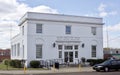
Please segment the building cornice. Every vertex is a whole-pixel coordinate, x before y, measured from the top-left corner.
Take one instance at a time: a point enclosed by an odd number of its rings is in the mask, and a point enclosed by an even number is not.
[[[89,24],[92,25],[90,24],[95,25],[104,25],[104,23],[96,23],[88,22],[84,22],[72,21],[67,21],[57,20],[53,20],[41,19],[37,19],[29,18],[25,18],[21,23],[20,22],[18,26],[21,26],[24,22],[28,20],[37,21],[42,21],[55,22],[59,22],[68,23],[72,23],[85,24]]]
[[[53,13],[55,14],[51,13],[53,14],[49,13],[45,13],[35,12],[28,12],[26,13],[33,14],[40,14],[47,15],[51,15],[55,16],[53,15],[60,16],[64,16],[71,17],[75,17],[88,18],[99,19],[103,19],[101,17],[97,17],[85,16],[73,15],[61,14],[57,14]],[[25,15],[26,15],[26,14],[25,13]],[[24,17],[24,16],[23,15],[23,17]]]

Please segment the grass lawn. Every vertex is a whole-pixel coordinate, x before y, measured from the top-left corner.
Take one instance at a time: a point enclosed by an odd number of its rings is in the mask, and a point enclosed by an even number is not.
[[[22,68],[14,68],[10,66],[5,65],[4,63],[0,63],[0,70],[25,70]],[[27,70],[46,70],[48,69],[40,68],[27,68]]]
[[[22,70],[24,68],[13,68],[12,66],[8,66],[3,63],[0,63],[0,70]]]

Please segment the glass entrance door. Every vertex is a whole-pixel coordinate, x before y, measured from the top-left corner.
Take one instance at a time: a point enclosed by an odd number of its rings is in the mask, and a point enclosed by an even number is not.
[[[73,52],[69,52],[69,62],[73,62]]]
[[[64,62],[73,62],[73,52],[64,52]]]

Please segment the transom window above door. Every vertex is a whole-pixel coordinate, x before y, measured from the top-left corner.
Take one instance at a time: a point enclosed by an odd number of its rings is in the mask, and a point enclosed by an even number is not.
[[[78,45],[74,45],[74,49],[77,50],[78,50]]]
[[[69,45],[63,47],[65,48],[63,49],[68,50],[72,50],[73,48],[73,46]]]
[[[64,45],[60,44],[58,46],[58,50],[78,50],[79,49],[79,45],[66,45],[62,44]]]

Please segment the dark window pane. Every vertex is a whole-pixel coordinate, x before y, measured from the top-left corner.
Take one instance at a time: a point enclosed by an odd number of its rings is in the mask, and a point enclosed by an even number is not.
[[[92,27],[91,30],[92,34],[95,35],[96,35],[96,27]]]
[[[42,24],[36,24],[36,33],[42,33]]]
[[[71,26],[66,26],[66,34],[71,34]]]
[[[59,51],[59,58],[62,58],[62,51]]]
[[[62,45],[58,45],[58,50],[62,50]]]
[[[42,58],[42,45],[37,44],[36,47],[36,58]]]
[[[76,50],[78,50],[78,45],[75,45],[74,48]]]
[[[92,46],[92,57],[96,57],[96,46]]]
[[[75,58],[78,58],[78,51],[75,51]]]

